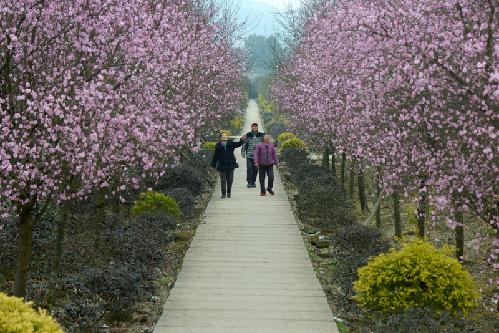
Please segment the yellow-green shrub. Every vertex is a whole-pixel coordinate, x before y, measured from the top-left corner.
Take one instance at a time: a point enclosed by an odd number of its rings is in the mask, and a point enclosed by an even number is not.
[[[232,129],[236,130],[236,132],[238,132],[242,129],[244,120],[242,115],[238,115],[230,121],[230,125]]]
[[[478,295],[472,278],[456,259],[450,257],[449,251],[437,249],[429,243],[421,240],[404,245],[401,250],[394,250],[371,259],[367,265],[359,269],[359,279],[354,284],[354,288],[357,294],[354,298],[364,308],[387,313],[396,313],[409,308],[420,308],[427,307],[439,311],[446,311],[456,314],[461,312],[467,314],[476,304]]]
[[[410,201],[405,204],[405,211],[407,223],[411,225],[416,226],[417,224],[417,209],[413,202],[413,200],[408,200]]]
[[[179,217],[181,212],[180,208],[177,202],[171,197],[161,193],[150,191],[152,192],[147,192],[141,193],[137,201],[136,200],[131,209],[131,213],[135,216],[137,216],[143,213],[154,212],[158,212],[167,214],[174,217]]]
[[[283,132],[278,136],[278,140],[279,144],[281,144],[288,140],[295,138],[297,138],[298,137],[294,134],[290,132]]]
[[[205,142],[202,144],[202,148],[210,151],[214,151],[216,146],[216,142],[211,142],[211,141],[209,142]]]
[[[264,108],[264,112],[267,113],[273,113],[277,110],[276,109],[274,102],[267,102]]]
[[[63,331],[53,318],[43,310],[39,310],[37,311],[32,308],[31,303],[26,303],[20,298],[14,297],[10,297],[0,292],[0,332],[5,333],[63,333]]]
[[[405,204],[405,219],[407,222],[408,227],[410,227],[413,231],[417,231],[418,226],[417,215],[417,209],[415,205],[410,201]]]
[[[272,113],[276,110],[274,102],[270,101],[267,101],[264,97],[260,95],[257,102],[259,107],[262,111],[264,113]]]
[[[280,146],[280,152],[282,153],[287,150],[290,149],[300,150],[303,151],[307,151],[308,149],[304,141],[298,138],[293,138],[283,142]]]
[[[264,110],[267,103],[266,98],[265,100],[264,96],[260,95],[258,97],[257,103],[260,109],[265,112],[265,110]]]

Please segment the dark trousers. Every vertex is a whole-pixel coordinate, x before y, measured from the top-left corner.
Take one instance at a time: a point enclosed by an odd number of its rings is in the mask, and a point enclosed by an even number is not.
[[[274,178],[273,165],[260,165],[259,168],[259,177],[261,193],[265,193],[267,188],[268,189],[272,189],[273,187]],[[265,178],[267,174],[268,180],[268,185],[269,186],[265,187]]]
[[[231,190],[234,177],[234,169],[230,170],[226,170],[220,171],[221,187],[221,189],[222,195],[226,195],[227,193],[231,193]]]
[[[256,180],[258,172],[258,168],[254,165],[254,159],[252,158],[247,158],[247,182],[250,184],[256,184]]]

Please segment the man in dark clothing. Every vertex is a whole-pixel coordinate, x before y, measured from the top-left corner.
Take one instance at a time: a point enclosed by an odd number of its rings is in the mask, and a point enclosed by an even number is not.
[[[254,152],[255,148],[258,143],[262,142],[264,134],[258,131],[258,124],[254,122],[251,126],[252,131],[246,134],[247,140],[242,149],[242,156],[246,157],[247,163],[247,188],[256,187],[256,180],[258,172],[258,168],[254,164]]]

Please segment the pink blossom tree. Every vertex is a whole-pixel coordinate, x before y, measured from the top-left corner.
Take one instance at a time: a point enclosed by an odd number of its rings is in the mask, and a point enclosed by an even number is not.
[[[170,3],[139,0],[126,2],[111,0],[98,1],[24,0],[14,2],[1,0],[0,5],[0,155],[1,168],[0,191],[0,207],[3,219],[13,214],[18,220],[19,242],[14,294],[24,297],[30,261],[33,224],[47,206],[53,203],[63,205],[95,191],[118,191],[137,184],[146,174],[157,176],[177,159],[179,147],[195,144],[207,123],[235,111],[240,97],[236,89],[240,76],[240,60],[221,36],[223,27],[215,26],[204,12],[186,3]],[[137,174],[139,167],[144,173]]]
[[[337,147],[365,165],[379,169],[386,194],[396,189],[409,193],[418,192],[420,202],[418,213],[420,234],[424,236],[424,208],[428,203],[436,207],[436,213],[445,216],[452,227],[460,227],[458,219],[462,212],[473,212],[498,229],[497,197],[499,172],[497,160],[497,121],[499,96],[498,89],[499,75],[498,54],[497,1],[430,1],[400,0],[387,2],[374,1],[339,1],[333,5],[325,5],[308,23],[305,34],[288,65],[282,71],[274,86],[274,94],[281,110],[290,116],[291,124],[307,132],[312,140],[317,140],[327,132],[334,137]],[[319,125],[306,119],[322,120]]]

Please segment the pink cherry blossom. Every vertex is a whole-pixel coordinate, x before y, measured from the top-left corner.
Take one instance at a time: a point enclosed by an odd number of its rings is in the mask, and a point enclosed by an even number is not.
[[[498,2],[494,0],[475,1],[469,0],[397,0],[393,1],[373,0],[340,0],[324,5],[308,20],[303,36],[291,57],[281,69],[271,89],[280,111],[288,115],[290,127],[311,142],[331,142],[340,151],[359,161],[362,167],[374,167],[382,172],[382,185],[387,193],[396,188],[403,192],[416,193],[425,188],[435,212],[453,225],[456,212],[471,211],[499,230],[499,214],[497,208],[499,172],[497,136],[499,115],[499,53]]]

